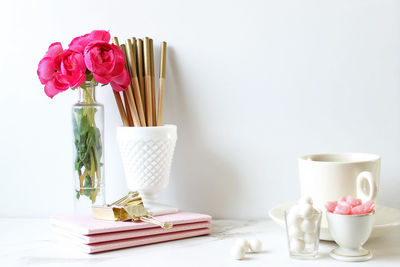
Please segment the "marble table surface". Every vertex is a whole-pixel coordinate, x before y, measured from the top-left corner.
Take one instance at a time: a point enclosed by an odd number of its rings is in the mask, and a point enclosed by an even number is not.
[[[212,220],[212,234],[208,236],[198,237],[181,240],[90,255],[67,249],[50,240],[50,224],[48,219],[2,219],[0,221],[0,266],[49,266],[53,267],[62,266],[108,266],[191,266],[282,266],[286,265],[295,266],[345,266],[358,263],[346,263],[333,260],[328,256],[328,252],[336,246],[334,242],[321,242],[319,259],[305,261],[292,259],[288,256],[286,236],[284,230],[270,220],[254,221]],[[382,237],[376,238],[368,241],[365,247],[372,250],[375,257],[370,261],[362,263],[362,266],[400,266],[400,227]],[[233,260],[230,256],[230,250],[237,238],[260,239],[263,243],[263,252],[256,254],[247,254],[246,259],[239,261]]]

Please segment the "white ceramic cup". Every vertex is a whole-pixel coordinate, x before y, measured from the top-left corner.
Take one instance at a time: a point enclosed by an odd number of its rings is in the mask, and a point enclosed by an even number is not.
[[[375,201],[377,196],[380,176],[380,158],[378,155],[363,153],[334,153],[330,154],[312,154],[303,156],[299,158],[299,174],[300,178],[301,194],[310,196],[313,200],[315,205],[324,211],[324,204],[328,201],[334,201],[343,196],[351,196],[359,198],[363,201],[371,200]]]
[[[330,252],[330,256],[336,259],[344,261],[362,261],[372,259],[372,253],[361,246],[370,238],[373,226],[375,212],[359,215],[344,215],[327,212],[327,217],[329,230],[333,238],[339,247]]]

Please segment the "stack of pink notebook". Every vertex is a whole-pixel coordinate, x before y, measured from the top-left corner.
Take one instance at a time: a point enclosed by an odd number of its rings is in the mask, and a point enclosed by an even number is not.
[[[168,221],[174,223],[174,228],[167,230],[163,229],[156,225],[145,222],[120,222],[97,220],[93,219],[91,215],[60,216],[51,218],[52,229],[55,237],[61,242],[69,244],[79,248],[88,253],[94,253],[149,244],[162,242],[210,234],[211,230],[211,217],[207,215],[185,212],[181,212],[157,216],[155,217],[162,221]]]

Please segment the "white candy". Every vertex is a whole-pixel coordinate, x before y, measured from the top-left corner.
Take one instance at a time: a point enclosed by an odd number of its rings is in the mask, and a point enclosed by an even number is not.
[[[305,247],[305,244],[303,240],[301,240],[293,238],[293,239],[290,240],[290,247],[292,251],[299,252],[303,251]]]
[[[313,207],[311,205],[307,204],[302,204],[302,206],[301,204],[299,208],[299,212],[298,214],[303,217],[306,218],[310,218],[312,215],[313,211]]]
[[[293,225],[289,227],[288,233],[290,238],[296,238],[298,239],[303,238],[304,232],[297,226]]]
[[[315,233],[308,233],[304,234],[304,242],[308,244],[314,244],[316,239],[316,237]]]
[[[242,247],[245,252],[247,252],[250,247],[250,246],[249,242],[245,239],[241,238],[242,239],[238,239],[236,243],[236,246],[241,247]]]
[[[313,233],[315,230],[315,223],[313,221],[309,220],[304,220],[302,223],[300,228],[303,232],[308,233]]]
[[[307,196],[303,196],[303,198],[302,196],[298,202],[300,205],[305,204],[313,205],[313,201],[311,197]]]
[[[249,245],[250,243],[250,249],[251,251],[256,253],[261,251],[262,249],[262,242],[260,240],[254,239],[255,240],[250,240]]]
[[[300,226],[302,221],[303,221],[303,218],[299,217],[298,214],[298,209],[294,210],[291,209],[287,214],[287,221],[289,225],[296,225]]]
[[[245,250],[243,247],[236,245],[231,249],[231,257],[232,255],[233,259],[238,260],[242,260],[245,256],[246,251]]]

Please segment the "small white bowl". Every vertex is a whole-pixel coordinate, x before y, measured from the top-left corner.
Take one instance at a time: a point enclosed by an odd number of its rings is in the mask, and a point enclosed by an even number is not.
[[[371,213],[359,215],[344,215],[327,212],[328,227],[332,237],[339,246],[330,252],[330,256],[336,260],[347,261],[365,261],[370,259],[374,256],[370,251],[363,248],[362,246],[369,238],[372,231],[375,211],[371,212]]]

